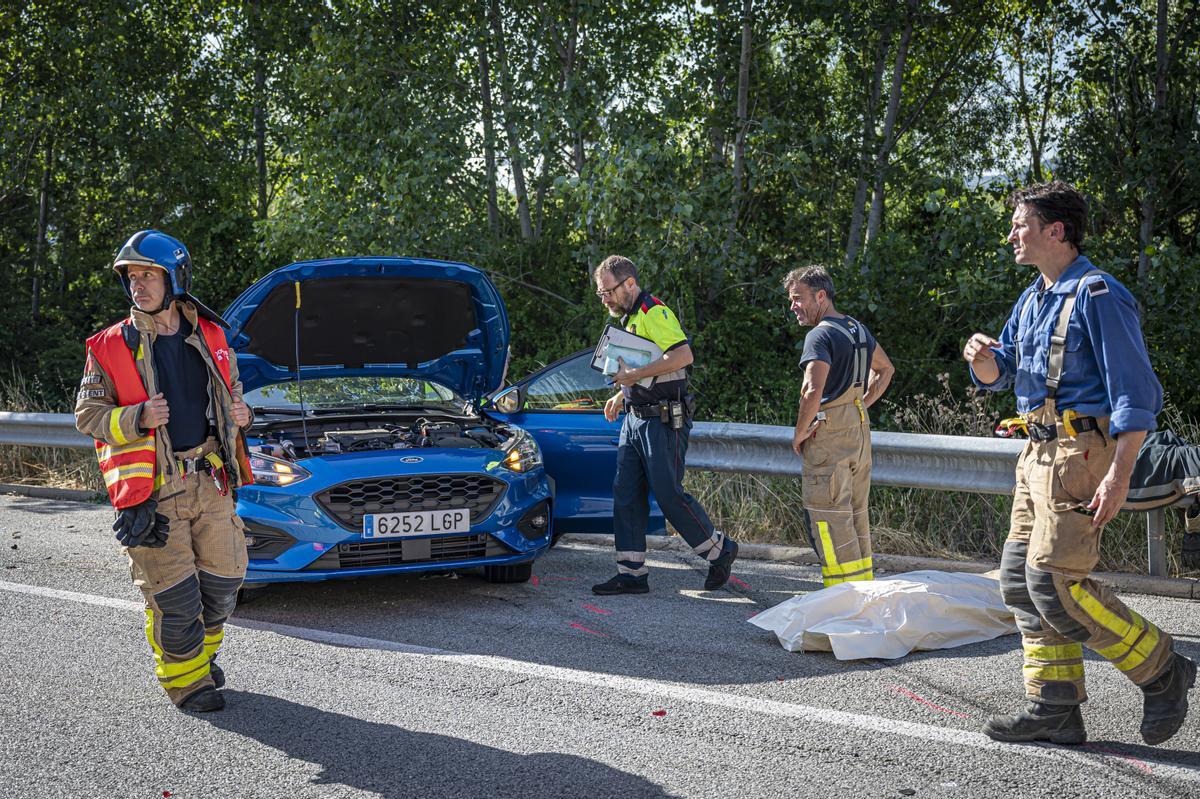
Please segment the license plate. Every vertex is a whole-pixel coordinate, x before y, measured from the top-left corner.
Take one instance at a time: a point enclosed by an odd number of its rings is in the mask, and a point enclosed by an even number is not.
[[[363,517],[363,537],[369,539],[375,538],[432,535],[446,533],[468,533],[470,529],[470,509],[455,509],[451,510],[425,511],[402,513],[368,514]]]

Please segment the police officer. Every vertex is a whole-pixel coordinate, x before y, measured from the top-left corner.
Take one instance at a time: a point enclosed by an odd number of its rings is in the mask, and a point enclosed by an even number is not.
[[[1109,589],[1088,576],[1098,561],[1101,532],[1125,501],[1137,452],[1161,409],[1162,389],[1152,370],[1142,336],[1136,302],[1122,283],[1096,268],[1081,252],[1088,206],[1082,194],[1059,181],[1016,191],[1011,198],[1014,210],[1009,238],[1017,264],[1035,267],[1039,274],[1016,302],[998,340],[975,332],[962,352],[977,385],[992,391],[1013,387],[1030,437],[1018,461],[1010,530],[1001,560],[1001,591],[1022,632],[1027,708],[1014,715],[993,717],[984,724],[984,732],[995,740],[1082,744],[1087,738],[1079,705],[1086,699],[1082,644],[1109,661],[1145,692],[1140,734],[1149,745],[1165,742],[1180,728],[1187,711],[1187,691],[1195,682],[1196,664],[1175,652],[1171,636],[1123,604]]]
[[[895,367],[864,324],[834,308],[835,289],[827,269],[816,265],[792,270],[784,279],[791,309],[801,325],[813,328],[806,334],[800,365],[804,376],[792,448],[804,461],[802,486],[809,537],[821,563],[823,583],[827,587],[845,582],[874,579],[868,509],[871,468],[871,445],[868,409],[889,386]]]
[[[247,564],[243,527],[235,512],[233,488],[252,481],[242,430],[251,423],[251,413],[244,402],[234,354],[229,348],[217,316],[189,295],[192,265],[187,249],[177,240],[156,230],[137,232],[120,250],[113,266],[133,304],[129,317],[88,338],[85,370],[75,409],[77,429],[94,438],[97,457],[117,518],[113,528],[130,561],[133,583],[142,591],[146,606],[145,631],[154,656],[156,676],[171,700],[182,710],[204,712],[223,708],[224,673],[214,662],[222,641],[224,624],[234,607]]]
[[[649,501],[648,492],[652,490],[667,519],[709,567],[704,589],[717,590],[726,584],[738,551],[737,543],[715,529],[701,505],[681,486],[691,423],[687,372],[694,360],[688,339],[673,312],[661,301],[639,287],[636,267],[627,257],[609,256],[593,271],[598,296],[612,317],[620,317],[625,330],[654,342],[663,352],[662,357],[636,369],[627,368],[622,359],[613,380],[622,390],[606,401],[604,412],[608,421],[615,421],[623,408],[626,412],[620,433],[614,486],[614,530],[618,575],[591,588],[598,595],[648,593],[648,571],[645,562]],[[649,387],[638,383],[650,379]]]

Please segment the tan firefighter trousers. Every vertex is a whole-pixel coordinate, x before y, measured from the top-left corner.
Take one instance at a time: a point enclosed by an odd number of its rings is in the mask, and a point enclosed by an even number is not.
[[[126,548],[134,584],[142,591],[146,605],[145,631],[155,659],[155,674],[172,701],[177,705],[197,691],[213,685],[209,668],[222,642],[224,623],[233,610],[248,562],[242,522],[236,515],[232,493],[221,495],[208,471],[200,471],[177,477],[161,490],[157,510],[169,519],[169,534],[166,546],[159,548]],[[206,444],[189,451],[175,454],[177,459],[194,458],[217,449],[212,438]]]
[[[860,387],[852,387],[837,398],[821,407],[826,419],[803,445],[802,489],[810,539],[821,563],[823,582],[826,587],[844,582],[873,579],[872,552],[869,524],[868,503],[872,462],[869,419]]]
[[[1108,417],[1096,417],[1097,429],[1070,436],[1055,411],[1052,399],[1045,406],[1025,415],[1026,420],[1057,428],[1057,437],[1047,442],[1028,441],[1018,461],[1010,530],[1001,561],[1001,589],[1006,604],[1013,610],[1022,636],[1024,655],[1024,680],[1028,699],[1049,704],[1072,705],[1086,701],[1082,645],[1087,646],[1112,663],[1138,686],[1156,679],[1171,661],[1172,638],[1123,604],[1108,588],[1088,577],[1098,561],[1101,532],[1091,528],[1092,517],[1083,513],[1112,463],[1117,446],[1108,433]]]

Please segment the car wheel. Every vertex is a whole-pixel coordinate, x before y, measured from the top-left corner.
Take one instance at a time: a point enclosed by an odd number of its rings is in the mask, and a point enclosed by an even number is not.
[[[514,565],[484,566],[484,576],[487,581],[495,583],[516,583],[527,582],[532,575],[532,562]]]
[[[261,597],[267,588],[266,584],[244,584],[239,589],[237,593],[236,606],[240,607]]]

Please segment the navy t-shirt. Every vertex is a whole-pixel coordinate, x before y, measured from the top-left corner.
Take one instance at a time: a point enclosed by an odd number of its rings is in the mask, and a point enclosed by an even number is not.
[[[208,409],[209,405],[209,373],[203,358],[196,348],[185,341],[192,331],[191,323],[181,316],[179,330],[173,335],[158,334],[154,341],[153,356],[158,389],[167,401],[170,415],[166,427],[173,448],[177,451],[190,449],[204,443],[209,433]]]
[[[830,364],[830,371],[823,390],[822,404],[829,402],[843,394],[852,385],[854,378],[854,345],[847,335],[819,324],[806,334],[800,366],[802,372],[808,363],[818,360]],[[824,320],[851,332],[857,341],[859,322],[847,316],[840,318],[828,317]],[[867,359],[869,364],[876,346],[876,341],[869,331],[862,325],[867,334]]]

